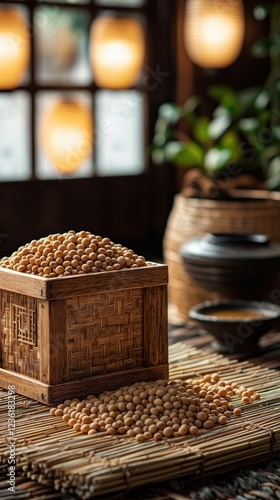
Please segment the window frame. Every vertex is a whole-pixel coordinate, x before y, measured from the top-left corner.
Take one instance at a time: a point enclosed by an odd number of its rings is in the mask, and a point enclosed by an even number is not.
[[[155,38],[153,32],[157,1],[146,0],[144,4],[138,7],[99,5],[94,0],[90,0],[86,3],[70,3],[53,0],[16,0],[9,5],[6,1],[0,0],[0,6],[24,6],[27,10],[27,21],[29,25],[30,33],[30,50],[29,77],[27,82],[22,84],[14,89],[0,89],[0,93],[12,93],[15,91],[23,91],[27,92],[30,98],[30,151],[31,173],[30,178],[19,182],[37,181],[41,181],[46,179],[39,179],[36,175],[36,94],[39,92],[57,91],[59,93],[70,91],[88,92],[91,94],[93,102],[95,93],[102,88],[96,85],[93,78],[89,84],[78,84],[42,83],[36,80],[36,40],[35,9],[39,7],[57,7],[64,10],[75,10],[84,11],[89,13],[90,25],[99,12],[113,11],[131,14],[138,14],[143,17],[145,24],[146,46],[143,73],[145,79],[144,84],[141,80],[130,88],[138,90],[142,93],[144,101],[144,137],[146,151],[151,140],[153,127],[152,120],[152,114],[150,113],[151,103],[151,99],[155,97],[155,92],[152,97],[148,81],[149,76],[145,75],[145,71],[153,73],[152,67],[157,71],[157,64],[152,62],[159,60],[154,49]],[[151,165],[147,154],[144,154],[145,160],[142,173],[134,176],[142,175],[150,171]],[[93,173],[90,177],[100,177],[96,168],[93,168]],[[94,165],[95,159],[95,152],[93,152],[91,160]],[[160,16],[164,18],[162,10],[166,10],[161,6]]]

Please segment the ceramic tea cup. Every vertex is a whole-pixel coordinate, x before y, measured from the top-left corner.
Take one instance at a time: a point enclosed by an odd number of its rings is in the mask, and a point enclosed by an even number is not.
[[[189,312],[189,317],[197,322],[215,338],[212,344],[216,351],[223,353],[253,353],[259,350],[259,340],[261,336],[280,325],[280,306],[266,301],[250,301],[227,300],[223,301],[207,301],[192,307]]]

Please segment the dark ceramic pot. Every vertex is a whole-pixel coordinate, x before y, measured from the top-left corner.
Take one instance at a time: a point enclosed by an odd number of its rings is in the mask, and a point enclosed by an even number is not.
[[[223,353],[237,353],[250,354],[259,350],[259,346],[258,342],[261,336],[274,328],[279,327],[280,321],[280,306],[268,302],[250,301],[207,301],[191,308],[189,312],[190,318],[196,321],[216,339],[212,344],[216,351]]]
[[[250,299],[254,300],[267,299],[273,300],[271,296],[275,292],[280,280],[280,245],[272,242],[265,235],[255,234],[207,234],[202,238],[196,238],[183,245],[180,250],[186,271],[198,283],[208,291],[220,293],[224,298],[241,299]]]

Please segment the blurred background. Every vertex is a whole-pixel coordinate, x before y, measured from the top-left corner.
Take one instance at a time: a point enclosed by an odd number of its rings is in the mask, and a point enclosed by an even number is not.
[[[238,90],[248,86],[262,85],[268,75],[269,57],[255,58],[250,51],[254,41],[266,35],[270,27],[267,19],[259,21],[253,13],[258,4],[257,0],[247,0],[242,7],[242,19],[238,19],[236,47],[231,50],[219,39],[214,53],[230,58],[217,63],[208,57],[208,68],[201,59],[207,47],[187,40],[190,50],[186,51],[186,37],[191,36],[191,25],[186,33],[186,11],[195,0],[80,0],[40,1],[36,0],[0,2],[0,222],[1,256],[8,255],[23,244],[51,233],[73,230],[87,230],[132,248],[150,260],[162,260],[162,239],[175,194],[180,190],[183,172],[181,168],[164,161],[159,165],[153,163],[151,151],[159,107],[166,102],[183,103],[194,93],[204,98],[205,111],[212,110],[207,88],[214,84],[229,85]],[[243,4],[240,0],[227,0],[233,9]],[[217,12],[223,4],[218,0],[212,0]],[[210,32],[210,39],[215,42],[216,30]]]

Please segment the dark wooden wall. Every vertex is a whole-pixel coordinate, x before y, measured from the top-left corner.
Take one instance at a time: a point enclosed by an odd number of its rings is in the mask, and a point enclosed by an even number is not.
[[[174,191],[170,182],[173,176],[168,167],[162,167],[161,172],[157,169],[147,174],[135,177],[119,177],[107,179],[99,178],[56,181],[4,183],[0,183],[0,232],[2,236],[2,242],[0,246],[1,256],[8,255],[21,245],[38,238],[56,232],[63,232],[70,229],[79,230],[88,230],[103,237],[107,236],[117,243],[121,243],[150,259],[161,257],[161,241],[167,216],[170,210]]]

